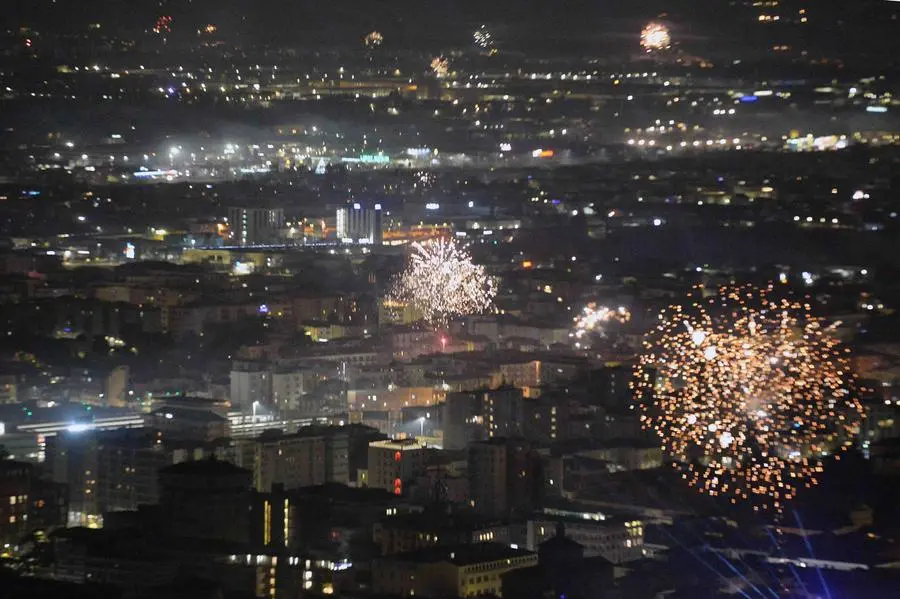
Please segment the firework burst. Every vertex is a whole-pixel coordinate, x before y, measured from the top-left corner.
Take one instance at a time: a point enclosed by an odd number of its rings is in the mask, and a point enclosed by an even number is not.
[[[456,316],[485,312],[492,307],[496,292],[494,279],[486,274],[483,266],[474,264],[469,254],[453,240],[436,239],[412,244],[406,267],[396,279],[392,295],[394,299],[414,307],[432,327],[440,327]]]
[[[372,31],[363,38],[364,43],[367,48],[373,49],[377,48],[381,46],[383,42],[383,37],[381,33],[377,31]]]
[[[438,78],[444,78],[448,76],[449,72],[449,60],[442,56],[431,59],[430,67],[434,75]]]
[[[475,45],[481,49],[488,50],[492,49],[494,45],[494,40],[493,35],[486,25],[482,25],[474,31],[473,38]]]
[[[667,27],[659,23],[650,23],[645,26],[641,32],[640,43],[642,49],[646,52],[660,51],[669,48],[671,43],[671,39],[669,31]]]
[[[152,30],[154,34],[161,35],[173,32],[171,28],[173,21],[173,17],[166,15],[164,16],[160,16],[156,21]]]
[[[711,496],[729,496],[732,502],[747,501],[758,509],[782,510],[801,488],[816,485],[822,457],[850,446],[864,412],[856,394],[847,350],[841,348],[832,331],[811,315],[809,304],[787,299],[772,299],[771,288],[760,290],[748,287],[721,289],[717,295],[688,306],[673,306],[661,312],[659,324],[644,340],[644,352],[635,371],[635,396],[640,404],[642,425],[655,431],[667,453],[689,483]]]
[[[594,301],[585,306],[580,314],[574,318],[573,332],[569,335],[580,341],[586,336],[592,333],[602,332],[604,325],[611,322],[625,323],[631,320],[631,312],[626,308],[621,306],[617,308],[611,308],[603,306],[598,306]]]

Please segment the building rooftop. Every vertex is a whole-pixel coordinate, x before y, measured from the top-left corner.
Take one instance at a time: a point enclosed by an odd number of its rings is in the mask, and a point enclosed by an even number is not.
[[[239,474],[249,474],[248,470],[239,467],[229,462],[212,459],[203,460],[187,461],[162,468],[159,472],[163,473],[186,476],[190,475],[203,476],[219,476]]]
[[[403,439],[379,441],[373,441],[369,443],[369,448],[379,448],[402,451],[422,449],[426,449],[426,446],[422,444],[416,439],[409,438],[407,439]]]
[[[405,562],[423,563],[427,564],[432,563],[447,562],[460,566],[482,563],[535,555],[535,553],[522,549],[513,549],[509,545],[498,543],[478,543],[429,548],[397,554],[384,559],[388,559]]]
[[[187,408],[170,406],[166,407],[162,407],[152,411],[149,415],[159,418],[164,418],[168,420],[187,420],[195,422],[228,422],[227,418],[221,415],[211,411]]]

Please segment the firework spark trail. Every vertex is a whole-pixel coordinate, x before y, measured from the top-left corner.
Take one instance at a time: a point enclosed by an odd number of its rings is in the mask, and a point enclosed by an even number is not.
[[[468,252],[452,240],[437,239],[412,244],[406,267],[396,280],[392,294],[396,300],[412,305],[430,325],[437,327],[446,325],[447,321],[456,316],[485,312],[491,309],[496,294],[495,281],[487,275],[483,266],[474,264]]]
[[[850,446],[864,412],[854,393],[855,383],[846,350],[842,350],[831,332],[810,314],[810,304],[769,298],[769,290],[746,288],[723,288],[715,297],[689,306],[674,305],[661,313],[659,325],[645,338],[644,351],[636,368],[635,391],[642,410],[642,424],[658,433],[664,451],[675,460],[689,484],[713,496],[731,496],[731,501],[750,500],[756,509],[782,510],[785,502],[794,498],[799,489],[817,484],[817,475],[822,472],[821,455]]]

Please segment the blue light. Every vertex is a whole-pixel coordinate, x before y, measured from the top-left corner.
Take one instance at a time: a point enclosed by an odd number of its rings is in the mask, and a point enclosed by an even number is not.
[[[755,95],[745,95],[741,97],[740,96],[739,101],[743,103],[750,103],[757,102],[759,98]]]

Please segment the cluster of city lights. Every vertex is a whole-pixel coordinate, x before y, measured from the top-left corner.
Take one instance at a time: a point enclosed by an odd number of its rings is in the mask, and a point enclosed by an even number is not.
[[[413,307],[431,327],[440,327],[456,316],[485,312],[492,308],[496,292],[494,279],[487,275],[483,266],[474,264],[469,253],[453,240],[433,239],[420,243],[412,243],[406,266],[396,279],[392,292],[393,299]]]
[[[730,497],[732,502],[747,501],[757,510],[773,509],[779,511],[803,488],[817,484],[822,457],[849,447],[857,433],[864,410],[855,394],[855,381],[847,350],[840,347],[831,329],[810,314],[811,305],[793,299],[773,299],[772,288],[721,288],[718,293],[690,304],[670,306],[659,315],[659,323],[645,338],[644,351],[635,370],[635,398],[640,403],[642,425],[657,432],[664,450],[689,483],[708,495]]]
[[[589,334],[602,332],[605,325],[610,322],[627,323],[631,318],[631,314],[629,310],[622,306],[615,308],[611,308],[604,306],[599,306],[594,302],[590,302],[585,306],[580,314],[574,318],[573,330],[570,336],[577,340],[576,346],[580,346],[582,340]]]
[[[670,47],[671,43],[671,39],[669,31],[667,27],[659,23],[651,22],[642,29],[640,39],[641,48],[646,52],[651,52],[664,50]]]

